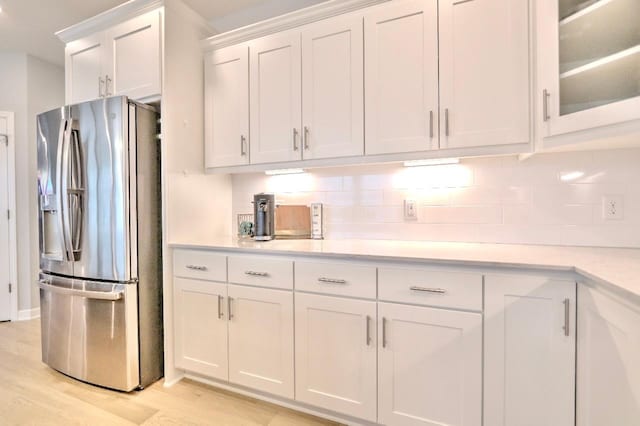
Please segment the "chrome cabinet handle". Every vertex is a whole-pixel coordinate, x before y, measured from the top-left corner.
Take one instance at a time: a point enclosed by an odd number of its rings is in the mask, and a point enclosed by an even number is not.
[[[186,268],[191,270],[202,271],[206,271],[208,268],[206,266],[194,265],[186,265]]]
[[[246,137],[243,135],[241,135],[240,138],[241,156],[245,156],[246,154],[246,147],[245,149],[246,141]]]
[[[570,299],[566,298],[563,302],[564,306],[564,323],[563,328],[565,336],[569,336],[570,334]]]
[[[295,128],[293,128],[293,150],[296,151],[298,150],[297,138],[298,136],[298,130]]]
[[[309,149],[309,128],[308,126],[304,126],[304,130],[303,139],[304,149],[307,150]]]
[[[245,271],[245,274],[251,276],[267,277],[270,275],[266,272],[247,271]]]
[[[447,107],[445,110],[445,135],[448,136],[449,136],[449,110]]]
[[[107,75],[106,74],[105,85],[105,96],[109,96],[113,94],[109,91],[110,86],[110,82],[112,82],[112,79]]]
[[[445,294],[447,290],[440,288],[431,288],[416,286],[412,286],[411,285],[410,290],[414,291],[431,293],[438,294]]]
[[[223,297],[220,295],[218,295],[218,301],[217,305],[218,313],[218,318],[221,319],[223,318],[223,315],[221,306]]]
[[[387,343],[386,336],[386,322],[387,322],[385,317],[383,317],[382,320],[382,347],[385,348],[386,348]]]
[[[367,315],[366,318],[366,346],[370,346],[371,340],[370,331],[370,327],[371,317]]]
[[[342,279],[337,279],[322,277],[321,277],[317,279],[319,282],[325,283],[340,284],[346,284],[347,282],[346,280]]]
[[[103,90],[103,86],[105,82],[102,76],[98,76],[99,90],[99,97],[103,97],[105,96]]]
[[[545,89],[543,91],[543,121],[545,122],[550,120],[549,110],[549,106],[548,104],[550,96],[549,90]]]
[[[229,321],[230,320],[235,317],[234,316],[232,313],[232,302],[233,298],[229,297],[227,299],[228,317]]]
[[[429,112],[429,132],[430,138],[433,138],[434,136],[434,127],[433,123],[434,115],[432,110],[430,111]]]

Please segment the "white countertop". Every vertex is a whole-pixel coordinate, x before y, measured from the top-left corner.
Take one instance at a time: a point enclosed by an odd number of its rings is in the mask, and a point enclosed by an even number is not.
[[[532,245],[473,243],[430,242],[383,240],[277,240],[265,242],[257,242],[250,240],[239,240],[234,237],[222,237],[200,241],[171,242],[169,246],[188,248],[237,250],[250,253],[301,255],[318,255],[331,257],[367,260],[420,260],[467,266],[496,267],[513,267],[559,271],[576,272],[588,279],[640,297],[640,249],[573,247]]]

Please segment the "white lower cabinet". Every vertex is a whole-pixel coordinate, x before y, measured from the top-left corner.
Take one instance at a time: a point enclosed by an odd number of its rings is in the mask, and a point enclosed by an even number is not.
[[[294,398],[293,295],[291,291],[228,285],[229,375],[230,382],[284,397]]]
[[[180,278],[174,278],[175,338],[175,366],[200,374],[223,380],[228,380],[227,323],[224,312],[223,303],[227,293],[227,283],[221,283]]]
[[[295,297],[296,352],[296,400],[355,417],[376,422],[376,302],[350,299],[328,296],[297,293]]]
[[[481,424],[482,378],[482,314],[476,313],[385,303],[378,303],[379,366],[378,371],[378,422],[385,425],[476,426]]]
[[[578,297],[577,390],[577,426],[594,426],[607,425],[626,426],[639,425],[640,419],[640,310],[637,304],[611,293],[581,284],[578,288]]]
[[[575,350],[576,282],[555,280],[540,276],[510,275],[487,275],[485,279],[484,366],[484,424],[489,426],[567,426],[574,425],[575,399]],[[600,424],[617,424],[605,422]]]

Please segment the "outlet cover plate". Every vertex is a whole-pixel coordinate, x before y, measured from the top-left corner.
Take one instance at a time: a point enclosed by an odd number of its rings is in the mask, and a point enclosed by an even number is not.
[[[624,217],[624,200],[622,195],[607,195],[603,197],[603,206],[602,204],[603,212],[603,219],[608,220],[622,220]]]

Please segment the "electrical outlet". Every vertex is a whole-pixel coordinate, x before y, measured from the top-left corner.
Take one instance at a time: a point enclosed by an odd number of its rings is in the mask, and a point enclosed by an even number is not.
[[[603,198],[603,219],[608,220],[622,220],[624,216],[624,210],[623,197],[620,195],[609,195],[604,197]]]
[[[416,201],[414,200],[413,200],[408,199],[404,200],[404,219],[407,220],[417,220],[417,210]]]

